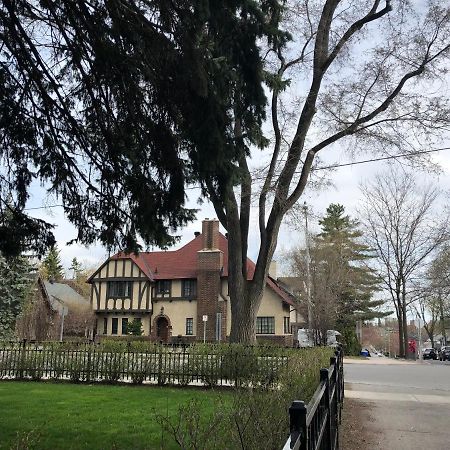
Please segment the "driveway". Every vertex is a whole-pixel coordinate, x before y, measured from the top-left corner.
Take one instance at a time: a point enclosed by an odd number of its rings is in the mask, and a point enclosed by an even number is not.
[[[450,428],[447,421],[450,416],[450,365],[442,363],[416,362],[397,361],[386,358],[369,360],[351,360],[344,363],[346,387],[345,397],[353,402],[359,402],[369,410],[365,423],[361,423],[361,428],[365,435],[370,437],[370,442],[365,442],[361,448],[392,450],[414,449],[442,450],[450,448]]]

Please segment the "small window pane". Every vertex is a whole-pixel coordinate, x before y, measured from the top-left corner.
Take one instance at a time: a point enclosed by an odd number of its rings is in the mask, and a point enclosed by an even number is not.
[[[275,318],[273,317],[257,317],[256,328],[256,334],[274,334],[275,332]]]
[[[289,334],[291,333],[290,326],[290,317],[284,317],[284,332],[285,334]]]
[[[112,333],[113,335],[117,335],[118,333],[118,318],[112,318]]]
[[[112,281],[108,282],[108,297],[116,297],[131,298],[132,296],[132,282],[124,281]]]
[[[122,335],[126,335],[127,333],[128,322],[128,318],[122,318]]]
[[[195,297],[196,295],[196,280],[183,280],[182,283],[182,296],[185,297]]]
[[[171,283],[170,280],[158,280],[156,284],[156,288],[157,294],[163,294],[161,295],[170,294]]]
[[[186,335],[193,335],[193,318],[187,318],[186,321]]]
[[[108,319],[106,318],[104,318],[103,323],[103,334],[105,334],[106,336],[107,332],[107,327]]]

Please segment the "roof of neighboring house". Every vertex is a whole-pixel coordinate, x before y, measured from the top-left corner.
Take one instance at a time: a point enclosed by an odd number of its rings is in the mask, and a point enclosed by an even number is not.
[[[66,284],[57,282],[43,281],[43,284],[51,306],[55,310],[61,312],[64,306],[68,308],[69,310],[73,308],[90,306],[88,300],[73,289],[73,288]]]
[[[292,277],[278,277],[277,280],[283,287],[294,294],[297,292],[304,292],[305,290],[305,286],[303,278],[291,276]]]
[[[168,251],[143,252],[138,255],[132,254],[118,253],[110,258],[111,260],[120,259],[130,259],[135,262],[138,266],[151,280],[172,279],[188,279],[197,278],[197,252],[203,249],[203,240],[200,234],[178,250]],[[226,237],[221,233],[219,233],[218,246],[223,253],[223,264],[222,277],[228,277],[228,242]],[[291,295],[277,283],[274,279],[268,276],[267,284],[282,298],[284,302],[294,306],[295,304]],[[253,279],[255,267],[254,262],[247,258],[247,280]]]

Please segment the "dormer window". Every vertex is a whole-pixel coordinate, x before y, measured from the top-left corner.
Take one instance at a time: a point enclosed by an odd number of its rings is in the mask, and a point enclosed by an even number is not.
[[[196,296],[196,292],[197,280],[193,279],[189,279],[187,280],[183,280],[182,283],[182,297],[191,298]]]
[[[108,281],[108,298],[112,298],[116,297],[123,298],[132,298],[132,282],[124,281]]]
[[[171,281],[169,280],[158,280],[156,283],[156,294],[159,295],[170,295],[171,289]]]

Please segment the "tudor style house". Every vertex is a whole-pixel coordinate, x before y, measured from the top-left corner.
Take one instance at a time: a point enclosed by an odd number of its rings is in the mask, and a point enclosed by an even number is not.
[[[172,251],[143,252],[138,255],[119,253],[109,258],[88,280],[91,285],[91,305],[97,317],[96,336],[120,336],[126,334],[127,323],[136,318],[142,322],[143,334],[152,340],[165,342],[203,340],[205,335],[207,341],[226,341],[231,330],[231,312],[228,291],[228,259],[227,238],[219,232],[219,221],[206,219],[202,224],[202,233],[195,233],[195,238],[178,250]],[[256,330],[258,339],[292,346],[291,321],[296,318],[294,297],[277,282],[275,274],[268,277],[266,289],[257,316]],[[247,259],[249,280],[253,275],[254,263]]]

